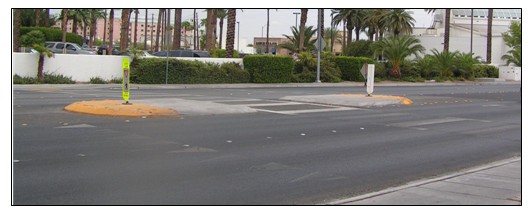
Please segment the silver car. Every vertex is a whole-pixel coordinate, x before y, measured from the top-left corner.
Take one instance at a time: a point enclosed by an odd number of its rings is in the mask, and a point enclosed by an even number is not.
[[[65,43],[61,42],[45,42],[45,46],[52,52],[54,53],[61,54],[63,53],[63,49],[66,45],[66,53],[69,54],[78,54],[93,55],[97,54],[93,51],[83,50],[80,46],[74,43],[66,42]]]

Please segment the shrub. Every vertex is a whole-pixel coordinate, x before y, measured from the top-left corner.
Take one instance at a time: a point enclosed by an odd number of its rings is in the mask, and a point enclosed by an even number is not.
[[[347,47],[345,55],[348,56],[359,57],[363,57],[372,58],[374,53],[373,45],[373,41],[365,40],[359,40],[352,43]]]
[[[374,60],[369,58],[363,57],[351,57],[340,56],[336,57],[333,57],[329,59],[340,69],[341,73],[341,79],[351,81],[364,81],[364,79],[361,73],[360,74],[360,70],[363,66],[364,63],[373,64],[376,62]]]
[[[226,50],[224,49],[216,49],[211,51],[210,50],[211,57],[216,58],[226,58]],[[239,54],[238,51],[234,50],[233,53],[232,58],[239,58]]]
[[[99,77],[91,77],[90,80],[90,84],[106,84],[107,82],[101,78]]]
[[[52,73],[51,74],[45,73],[44,72],[42,83],[51,84],[73,84],[76,82],[74,81],[73,81],[71,77],[69,77],[62,75],[56,75]]]
[[[288,56],[257,55],[246,55],[243,59],[245,69],[249,72],[250,76],[250,81],[254,83],[286,83],[290,82],[293,73],[294,67],[294,62],[292,58]]]
[[[18,75],[15,74],[13,77],[13,84],[37,84],[38,82],[37,78],[31,77],[22,77]]]
[[[458,53],[456,56],[455,60],[456,68],[453,73],[455,77],[462,78],[472,80],[474,79],[474,75],[472,69],[473,65],[478,64],[479,64],[479,57],[474,58],[472,54],[462,52],[464,53]]]
[[[490,65],[486,65],[476,64],[477,65],[473,65],[472,68],[473,76],[476,78],[486,77],[493,78],[498,78],[499,76],[499,71],[498,67]]]
[[[420,77],[420,74],[414,66],[414,64],[412,61],[405,59],[400,66],[400,69],[402,77],[416,77],[414,78]]]
[[[34,30],[38,30],[42,32],[45,36],[45,41],[62,41],[62,30],[43,27],[21,27],[20,29],[20,33],[21,37],[26,34]],[[82,45],[83,43],[83,37],[79,35],[67,32],[66,39],[67,42],[77,43],[78,45]]]
[[[169,59],[168,74],[168,83],[173,84],[191,84],[228,83],[234,82],[236,83],[249,82],[249,76],[248,72],[242,69],[239,64],[233,63],[225,63],[221,65],[212,63],[205,63],[197,61],[180,60],[174,59]],[[157,58],[146,58],[144,59],[138,59],[137,64],[131,66],[131,75],[130,80],[132,83],[147,84],[160,84],[165,83],[166,77],[165,68],[166,70],[166,60]]]
[[[71,79],[71,77],[67,77],[63,75],[57,75],[45,73],[43,75],[43,79],[40,83],[37,78],[31,77],[21,77],[18,75],[14,75],[13,78],[13,83],[16,84],[73,84],[76,82]]]

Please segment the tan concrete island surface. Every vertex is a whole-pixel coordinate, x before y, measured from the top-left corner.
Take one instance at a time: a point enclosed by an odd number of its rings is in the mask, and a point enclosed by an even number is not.
[[[178,116],[178,112],[172,109],[166,108],[157,107],[148,105],[135,103],[128,105],[124,105],[123,101],[115,100],[95,100],[91,101],[82,101],[73,103],[63,108],[67,111],[88,114],[96,115],[115,116],[138,117],[147,116]]]

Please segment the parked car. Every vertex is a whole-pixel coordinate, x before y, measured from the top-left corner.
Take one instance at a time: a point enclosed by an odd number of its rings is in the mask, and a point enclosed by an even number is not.
[[[63,53],[63,49],[66,45],[66,53],[69,54],[78,54],[93,55],[96,53],[95,52],[82,49],[80,46],[74,43],[66,42],[65,43],[61,42],[45,42],[45,45],[51,52],[61,54]]]
[[[98,48],[97,53],[99,55],[103,55],[104,50],[106,52],[107,52],[108,48],[108,46],[107,45],[103,45]],[[112,55],[122,55],[122,51],[121,53],[119,47],[113,47],[112,51]],[[108,54],[104,54],[106,55]]]
[[[211,57],[209,52],[205,51],[197,50],[172,50],[168,51],[163,51],[157,52],[153,54],[154,56],[163,57],[169,56],[170,57]]]

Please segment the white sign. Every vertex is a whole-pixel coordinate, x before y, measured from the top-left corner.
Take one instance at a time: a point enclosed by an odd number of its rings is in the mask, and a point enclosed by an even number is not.
[[[375,65],[373,64],[366,64],[367,66],[367,78],[366,76],[367,82],[367,91],[369,97],[373,92],[374,82],[374,75]]]

